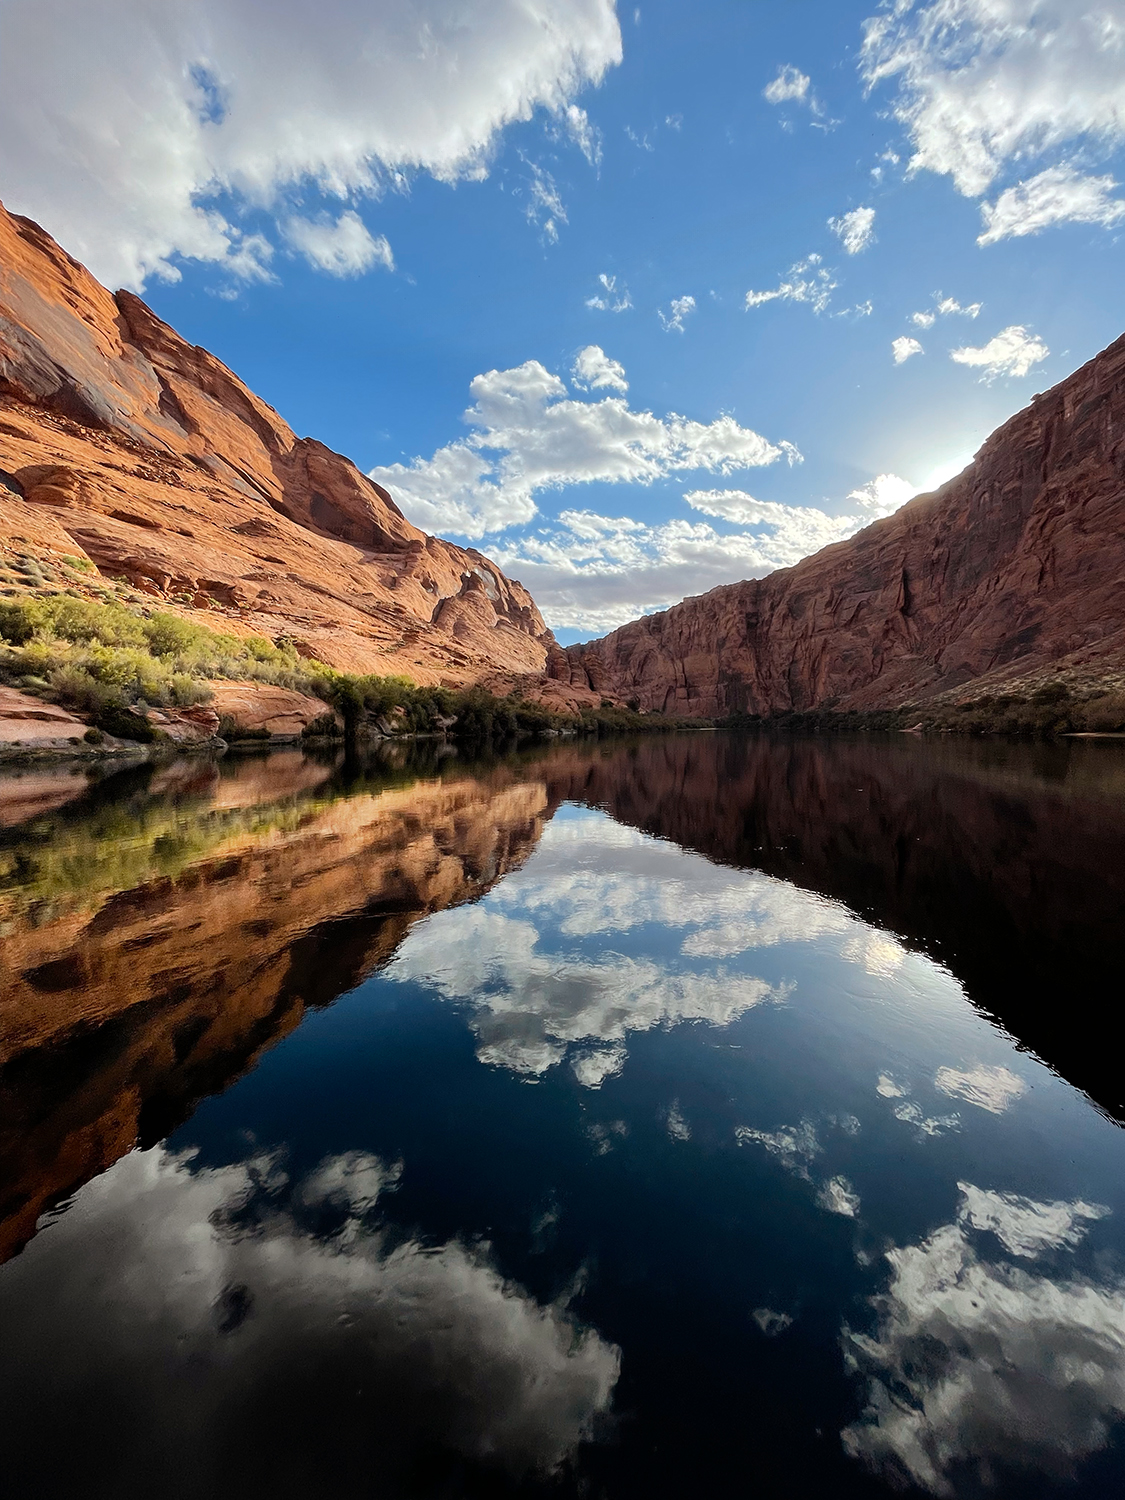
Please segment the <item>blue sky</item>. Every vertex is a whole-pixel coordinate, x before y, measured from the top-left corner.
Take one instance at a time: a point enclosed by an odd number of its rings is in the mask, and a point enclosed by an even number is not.
[[[302,433],[317,436],[375,474],[419,525],[480,547],[529,586],[562,641],[582,639],[689,594],[794,561],[958,470],[998,423],[1125,329],[1123,150],[1125,143],[1125,0],[898,0],[616,5],[609,0],[255,0],[0,0],[0,198],[40,221],[109,284],[139,287],[159,315],[224,359]]]

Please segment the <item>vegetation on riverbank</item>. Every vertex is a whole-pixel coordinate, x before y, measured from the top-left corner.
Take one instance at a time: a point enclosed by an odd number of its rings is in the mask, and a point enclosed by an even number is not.
[[[417,685],[405,677],[345,674],[317,660],[302,658],[291,640],[226,635],[164,611],[142,612],[114,600],[99,602],[63,592],[54,595],[0,600],[0,681],[71,710],[91,722],[91,741],[101,732],[150,744],[158,735],[144,716],[149,708],[187,708],[212,699],[211,682],[219,679],[281,686],[323,701],[332,709],[307,727],[306,738],[353,738],[372,733],[442,733],[478,743],[515,740],[532,736],[607,734],[671,728],[677,721],[604,704],[575,716],[560,713],[515,695],[499,697],[478,687],[459,689]],[[236,739],[268,738],[268,732],[244,729],[233,719],[224,719],[219,734]]]

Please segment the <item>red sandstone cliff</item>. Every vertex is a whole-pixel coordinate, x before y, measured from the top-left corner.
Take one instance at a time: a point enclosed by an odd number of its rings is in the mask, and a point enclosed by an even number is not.
[[[481,554],[426,535],[403,518],[390,496],[344,459],[313,439],[299,437],[209,352],[189,345],[129,292],[112,295],[35,224],[0,208],[0,472],[0,548],[12,556],[53,554],[91,559],[101,573],[187,614],[206,609],[208,624],[240,632],[294,637],[300,650],[343,670],[406,674],[418,682],[464,685],[496,671],[539,675],[553,641],[528,593]]]
[[[1095,676],[1125,667],[1125,344],[1124,337],[995,431],[963,474],[849,539],[762,579],[726,586],[620,628],[602,640],[551,653],[548,669],[558,679],[653,709],[688,715],[711,715],[743,710],[765,714],[822,707],[864,709],[916,702],[982,677],[1001,682],[1068,668]]]

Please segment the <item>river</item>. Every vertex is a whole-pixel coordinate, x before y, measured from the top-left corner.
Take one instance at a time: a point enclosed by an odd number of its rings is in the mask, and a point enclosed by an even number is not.
[[[698,732],[468,759],[430,743],[354,759],[289,751],[117,771],[29,769],[0,778],[0,1463],[11,1496],[310,1497],[660,1497],[1120,1496],[1125,1486],[1125,1091],[1114,1023],[1125,965],[1125,753],[1118,744],[755,737]]]

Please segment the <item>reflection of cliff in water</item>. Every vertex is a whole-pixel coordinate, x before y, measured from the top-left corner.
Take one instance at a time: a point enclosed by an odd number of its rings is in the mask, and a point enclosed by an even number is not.
[[[502,772],[481,776],[396,773],[384,764],[357,778],[292,753],[228,768],[205,763],[115,777],[102,788],[69,787],[71,802],[8,834],[0,853],[0,1163],[0,1259],[24,1244],[43,1209],[104,1169],[136,1143],[156,1142],[187,1117],[200,1097],[224,1087],[252,1064],[262,1049],[296,1027],[307,1007],[328,1003],[386,961],[419,917],[480,895],[535,847],[547,808],[543,783]],[[17,781],[6,789],[17,802],[27,794]]]
[[[136,769],[94,786],[70,773],[0,782],[0,1259],[27,1241],[41,1212],[141,1142],[154,1143],[186,1119],[199,1099],[230,1084],[313,1006],[327,1004],[386,962],[419,917],[476,898],[527,858],[557,805],[567,800],[604,808],[616,819],[732,866],[756,869],[835,899],[949,966],[975,1002],[1110,1111],[1125,1114],[1116,1055],[1096,1028],[1123,969],[1125,762],[1116,747],[792,740],[696,734],[590,748],[569,746],[481,771],[411,759],[350,771],[291,752],[256,761]]]
[[[1070,1081],[1118,1117],[1125,1117],[1125,1082],[1104,1019],[1125,973],[1125,757],[1117,744],[917,741],[905,737],[852,741],[695,734],[655,738],[592,759],[579,752],[555,759],[545,773],[552,802],[568,799],[604,808],[616,819],[724,863],[756,869],[843,902],[867,921],[893,931],[953,971],[973,1000]]]

